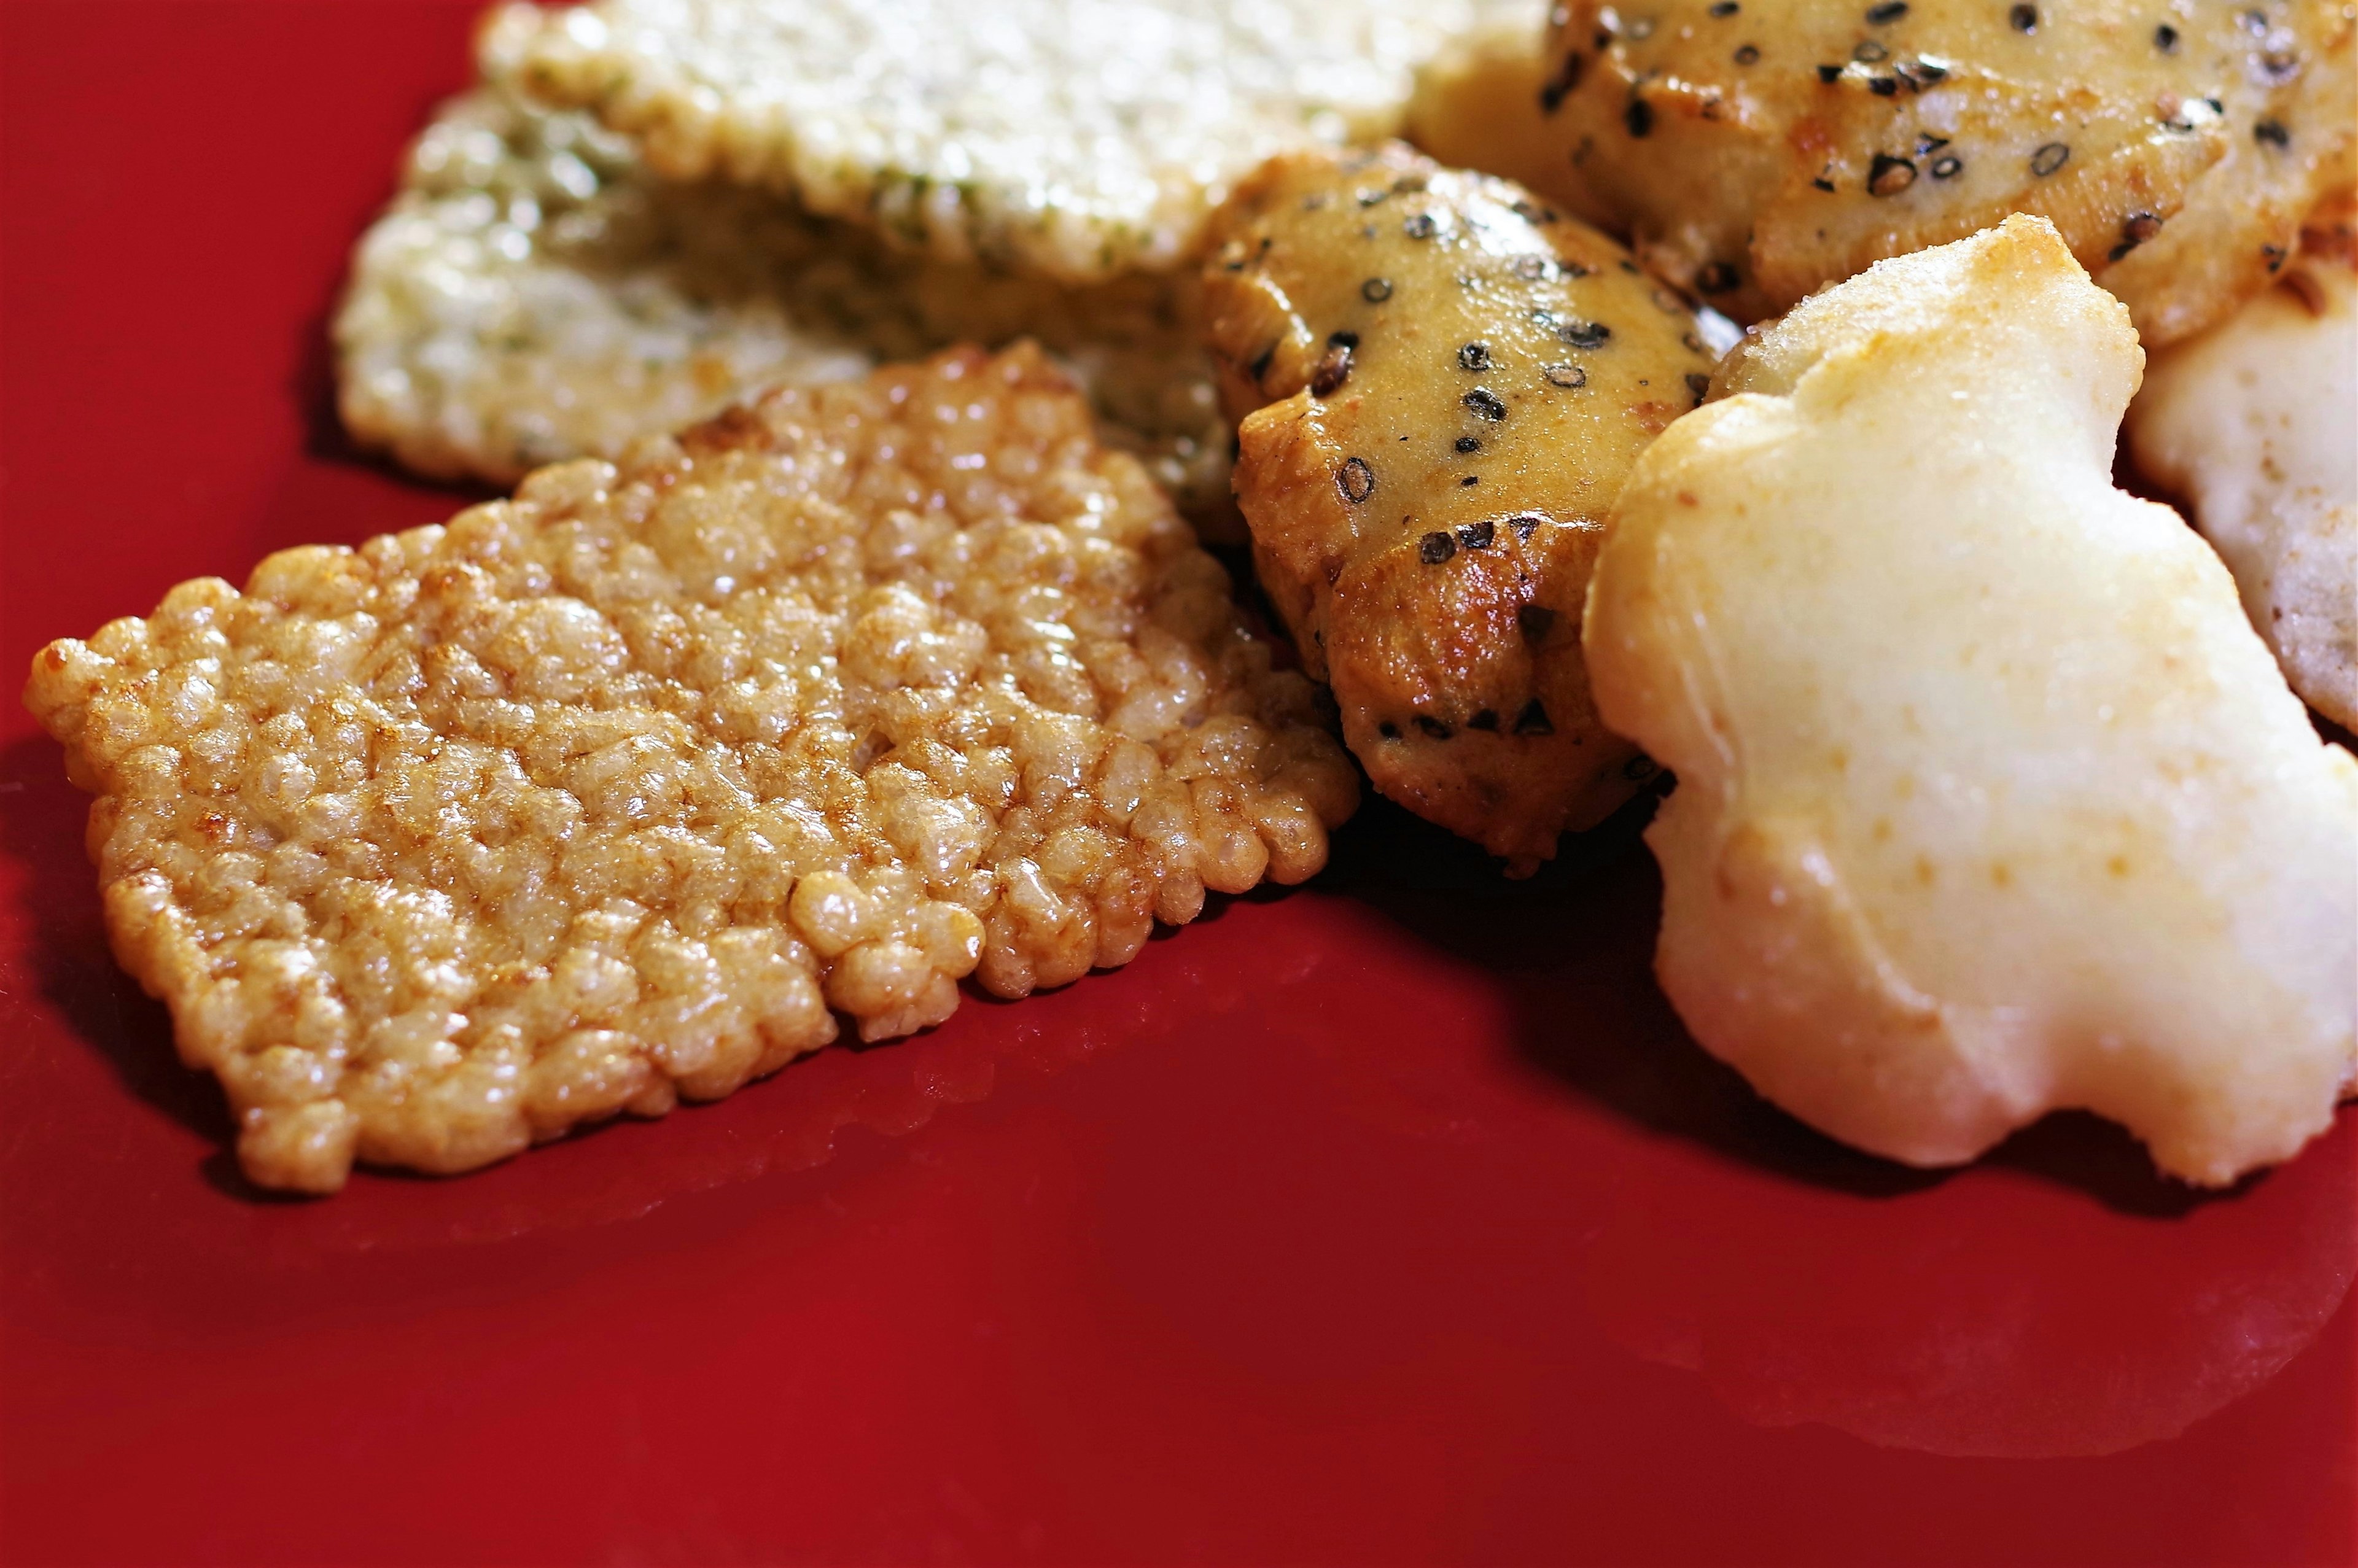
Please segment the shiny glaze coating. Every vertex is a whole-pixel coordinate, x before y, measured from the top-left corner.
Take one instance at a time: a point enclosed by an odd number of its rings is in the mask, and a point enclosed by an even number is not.
[[[1578,0],[1554,12],[1554,72],[1541,89],[1572,181],[1559,194],[1609,227],[1627,229],[1649,261],[1740,319],[1769,315],[1879,259],[1963,237],[2017,211],[2050,218],[2082,265],[2127,303],[2148,346],[2200,331],[2266,284],[2318,197],[2352,178],[2353,10],[2342,0],[2253,0],[2248,4],[2096,0],[2039,5],[1963,0],[1748,5],[1720,0],[1649,0],[1636,7]]]
[[[1597,723],[1578,646],[1582,598],[1606,514],[1638,452],[1699,398],[1713,361],[1687,302],[1641,272],[1620,246],[1505,181],[1445,169],[1403,147],[1366,154],[1288,156],[1262,167],[1216,220],[1205,302],[1226,404],[1242,421],[1236,481],[1261,579],[1313,673],[1332,684],[1348,742],[1380,791],[1526,870],[1552,854],[1559,833],[1590,826],[1631,795],[1652,767]]]

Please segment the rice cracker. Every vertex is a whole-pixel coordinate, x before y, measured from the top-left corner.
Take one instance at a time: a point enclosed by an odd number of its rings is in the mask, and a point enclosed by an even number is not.
[[[845,0],[599,0],[575,9],[510,8],[490,24],[495,48],[513,52],[524,88],[555,105],[593,109],[610,126],[642,137],[651,165],[675,179],[716,176],[792,193],[811,211],[866,222],[909,248],[958,261],[979,258],[1073,282],[1183,264],[1229,183],[1273,153],[1395,134],[1412,93],[1416,70],[1474,19],[1471,0],[912,0],[886,6]]]
[[[1215,519],[1228,507],[1228,430],[1218,415],[1210,366],[1197,346],[1193,276],[1134,275],[1083,289],[894,253],[860,226],[816,217],[775,194],[712,180],[676,184],[651,174],[634,144],[585,114],[545,110],[510,91],[495,29],[483,56],[487,83],[443,106],[409,151],[397,196],[360,243],[334,327],[341,418],[356,439],[432,478],[471,477],[507,486],[538,465],[580,456],[616,457],[637,438],[678,429],[773,384],[830,383],[960,342],[1040,339],[1085,385],[1115,443],[1137,454],[1194,518]]]
[[[936,1024],[955,1009],[961,976],[1007,998],[1129,961],[1154,925],[1194,919],[1206,893],[1310,876],[1356,800],[1355,774],[1314,708],[1313,687],[1241,631],[1225,578],[1134,460],[1097,442],[1085,402],[1029,345],[993,358],[970,349],[832,387],[788,390],[623,458],[555,465],[443,526],[270,556],[241,591],[214,578],[180,584],[149,619],[126,618],[38,654],[25,697],[95,801],[89,833],[117,956],[172,1011],[182,1057],[218,1075],[240,1122],[240,1161],[263,1186],[332,1192],[356,1159],[441,1173],[477,1167],[584,1122],[719,1097],[835,1037],[841,1012],[871,1041]]]

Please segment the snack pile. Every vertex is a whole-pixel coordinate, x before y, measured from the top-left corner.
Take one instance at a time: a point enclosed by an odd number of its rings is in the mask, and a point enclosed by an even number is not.
[[[2358,719],[2358,308],[2353,303],[2354,12],[2339,0],[2186,5],[1579,0],[596,0],[486,14],[473,86],[436,112],[356,255],[334,330],[341,416],[356,438],[419,474],[516,486],[437,529],[270,557],[240,591],[212,578],[37,658],[27,696],[82,785],[116,954],[172,1011],[182,1057],[222,1079],[257,1184],[332,1192],[355,1162],[460,1172],[600,1119],[719,1096],[854,1027],[877,1041],[941,1023],[967,981],[1012,998],[1120,964],[1215,894],[1314,876],[1365,783],[1523,874],[1674,773],[1649,837],[1666,884],[1658,976],[1697,1040],[1812,1126],[1910,1163],[1964,1161],[2052,1108],[2087,1108],[2127,1125],[2171,1175],[2215,1185],[2298,1152],[2358,1083],[2358,764],[2310,719]],[[2124,409],[2137,474],[2192,522],[2113,488]],[[1206,548],[1249,545],[1258,605]]]

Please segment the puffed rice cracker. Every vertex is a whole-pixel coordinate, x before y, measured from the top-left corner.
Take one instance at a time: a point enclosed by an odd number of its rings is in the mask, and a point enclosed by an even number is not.
[[[126,618],[38,654],[25,697],[95,801],[90,833],[117,956],[172,1011],[182,1057],[218,1075],[241,1123],[240,1160],[264,1186],[332,1192],[355,1159],[446,1173],[483,1165],[585,1121],[720,1096],[833,1038],[841,1011],[871,1041],[939,1023],[966,975],[1011,998],[1132,957],[1155,923],[1192,920],[1206,893],[1308,877],[1357,799],[1351,767],[1314,711],[1312,687],[1241,632],[1225,578],[1134,460],[1097,442],[1084,401],[1029,345],[992,359],[970,349],[828,388],[783,390],[679,438],[538,470],[508,500],[359,547],[291,549],[264,560],[242,593],[215,578],[180,584],[149,619]]]
[[[612,127],[643,137],[651,164],[673,178],[714,175],[793,192],[812,211],[869,222],[910,247],[957,261],[978,256],[1074,282],[1181,264],[1230,182],[1277,151],[1395,134],[1412,91],[1415,70],[1473,20],[1471,0],[600,0],[579,9],[505,11],[491,27],[497,49],[512,50],[526,90],[561,106],[592,108]]]
[[[1192,277],[1131,276],[1084,289],[895,254],[859,226],[815,217],[773,194],[716,181],[679,184],[651,175],[633,144],[584,114],[540,109],[509,90],[500,50],[485,49],[486,84],[445,104],[408,153],[398,195],[361,241],[335,328],[341,417],[355,438],[428,477],[473,477],[506,486],[537,465],[581,456],[618,457],[634,438],[683,427],[773,384],[834,382],[959,342],[1038,338],[1084,383],[1116,443],[1135,453],[1195,518],[1215,517],[1228,501],[1228,432],[1219,417],[1210,366],[1197,346]]]

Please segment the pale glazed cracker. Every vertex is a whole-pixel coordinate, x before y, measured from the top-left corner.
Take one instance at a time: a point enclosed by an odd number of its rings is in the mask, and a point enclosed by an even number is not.
[[[1779,1104],[1833,1135],[1913,1164],[1966,1161],[2050,1108],[2086,1108],[2125,1124],[2168,1173],[2212,1186],[2290,1155],[2328,1127],[2358,1067],[2358,762],[2320,739],[2248,623],[2220,561],[2170,511],[2112,488],[2114,440],[2142,360],[2126,307],[2094,286],[2046,221],[2017,217],[1978,236],[1878,265],[1798,307],[1722,368],[1715,397],[1639,456],[1596,564],[1582,636],[1603,717],[1678,775],[1648,836],[1665,879],[1658,976],[1695,1037]]]
[[[867,221],[907,246],[956,261],[978,256],[1074,282],[1181,264],[1229,183],[1273,153],[1397,132],[1419,67],[1473,18],[1470,0],[910,0],[888,5],[845,0],[600,0],[579,9],[505,11],[491,29],[530,92],[561,106],[593,108],[611,126],[643,137],[652,165],[674,178],[715,175],[793,193],[811,211]]]
[[[397,198],[361,241],[335,328],[341,417],[355,438],[424,474],[511,483],[534,466],[579,456],[617,457],[634,438],[682,427],[773,384],[828,383],[959,341],[1039,338],[1082,379],[1116,443],[1136,453],[1195,517],[1212,515],[1228,501],[1228,432],[1218,416],[1209,365],[1196,345],[1192,279],[1135,276],[1081,289],[892,253],[860,227],[813,217],[773,195],[715,181],[679,185],[651,175],[633,144],[584,114],[546,111],[504,87],[503,56],[486,49],[488,84],[445,105],[409,152]]]
[[[2346,259],[2315,258],[2296,263],[2282,283],[2201,337],[2154,353],[2125,429],[2139,469],[2189,502],[2192,519],[2234,574],[2248,612],[2297,693],[2343,727],[2358,727],[2358,281]]]
[[[586,1120],[720,1096],[835,1037],[834,1009],[872,1040],[927,1027],[953,1011],[961,975],[1010,997],[1130,959],[1157,921],[1192,920],[1206,893],[1309,876],[1357,796],[1351,767],[1313,711],[1313,688],[1240,632],[1225,578],[1133,460],[1096,442],[1086,406],[1032,347],[990,359],[972,350],[834,387],[786,391],[623,460],[565,463],[441,527],[269,557],[241,593],[217,579],[181,584],[157,611],[38,654],[25,696],[95,802],[90,836],[121,961],[172,1010],[183,1058],[217,1073],[241,1121],[240,1159],[265,1186],[334,1191],[354,1158],[443,1173],[480,1166]]]

